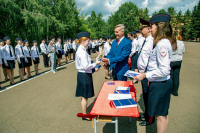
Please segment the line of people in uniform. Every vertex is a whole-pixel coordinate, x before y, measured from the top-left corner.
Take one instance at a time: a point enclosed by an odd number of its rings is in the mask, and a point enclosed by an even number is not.
[[[31,78],[32,77],[31,72],[31,67],[34,63],[35,73],[37,75],[41,74],[39,72],[40,56],[39,47],[37,46],[37,42],[36,40],[32,41],[32,47],[29,47],[30,44],[28,40],[24,40],[24,41],[19,37],[15,38],[16,45],[15,50],[11,44],[11,40],[9,36],[7,36],[2,39],[0,39],[0,66],[2,66],[5,79],[5,81],[9,81],[10,79],[10,85],[14,85],[15,84],[14,77],[14,71],[16,63],[17,62],[18,63],[20,79],[22,81],[24,81],[24,75],[27,74],[27,78]],[[47,67],[52,66],[51,70],[54,74],[56,71],[56,67],[57,65],[61,66],[62,52],[62,48],[61,39],[59,36],[55,42],[55,37],[52,37],[48,42],[48,47],[43,38],[41,41],[40,48],[44,63],[44,67]],[[75,59],[75,54],[78,47],[78,46],[75,40],[71,44],[71,39],[69,38],[64,41],[64,45],[65,61],[66,63],[73,58]],[[52,56],[54,55],[53,52],[57,56]]]

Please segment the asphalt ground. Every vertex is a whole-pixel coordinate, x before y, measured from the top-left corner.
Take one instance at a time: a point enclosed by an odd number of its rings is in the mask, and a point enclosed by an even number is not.
[[[9,85],[9,81],[5,82],[3,74],[1,69],[2,90],[0,92],[0,133],[93,133],[92,122],[82,121],[82,119],[77,117],[76,114],[81,112],[80,98],[75,97],[77,74],[74,62],[70,60],[70,63],[65,65],[64,60],[62,60],[63,66],[58,68],[55,74],[49,72],[50,68],[44,68],[42,58],[39,67],[41,75],[35,77],[34,67],[32,66],[31,70],[34,77],[23,82],[20,82],[18,70],[18,66],[16,63],[15,74],[15,82],[19,84],[12,86]],[[182,64],[180,78],[179,97],[172,96],[169,111],[169,124],[167,132],[170,133],[196,133],[200,132],[200,100],[198,99],[200,94],[200,51],[200,42],[184,42],[185,44],[186,50]],[[156,133],[156,121],[154,124],[144,127],[138,126],[141,120],[137,118],[132,118],[130,123],[127,117],[119,117],[119,133]],[[93,78],[95,93],[95,97],[88,99],[88,110],[90,111],[102,85],[105,80],[105,73],[102,67],[98,72],[93,74]],[[97,133],[114,133],[115,129],[114,124],[97,123]],[[138,107],[141,115],[144,110],[142,95],[141,82],[135,85],[137,92]]]

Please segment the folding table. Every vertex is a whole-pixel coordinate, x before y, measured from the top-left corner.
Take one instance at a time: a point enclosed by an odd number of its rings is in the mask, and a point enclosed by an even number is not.
[[[107,82],[104,82],[100,91],[98,95],[90,113],[85,115],[81,113],[77,114],[78,117],[82,117],[91,118],[93,123],[94,131],[96,133],[97,133],[97,122],[110,123],[115,123],[115,132],[118,133],[118,117],[124,117],[122,116],[128,117],[137,118],[141,115],[139,115],[138,107],[126,108],[120,109],[116,109],[113,103],[113,102],[108,100],[108,96],[109,94],[113,94],[115,89],[117,86],[126,87],[130,87],[130,94],[131,94],[133,99],[137,102],[136,97],[136,93],[137,91],[133,85],[134,84],[130,81],[114,81],[110,82],[106,81]],[[111,120],[113,116],[115,120]]]

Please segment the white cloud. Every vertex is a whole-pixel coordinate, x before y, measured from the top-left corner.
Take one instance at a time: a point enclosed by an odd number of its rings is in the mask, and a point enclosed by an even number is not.
[[[96,13],[97,14],[101,12],[103,15],[103,17],[106,21],[112,12],[113,13],[118,10],[118,9],[123,3],[131,1],[135,3],[139,8],[143,8],[147,7],[149,11],[149,15],[152,15],[153,12],[158,11],[161,9],[165,9],[166,10],[171,6],[175,7],[175,9],[177,12],[181,10],[183,14],[188,8],[191,12],[192,11],[194,6],[198,4],[198,0],[110,0],[111,4],[109,4],[109,0],[76,0],[76,2],[79,8],[81,8],[81,12],[88,13],[88,15],[90,15],[92,10],[94,10]]]

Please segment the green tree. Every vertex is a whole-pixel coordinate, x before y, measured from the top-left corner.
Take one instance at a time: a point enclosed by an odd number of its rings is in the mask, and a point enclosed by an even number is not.
[[[191,22],[191,13],[189,9],[188,8],[184,15],[184,20],[183,18],[184,22],[184,26],[183,27],[184,31],[183,29],[183,34],[186,38],[186,40],[189,38],[191,38],[191,33],[190,28],[191,24],[190,20]]]

